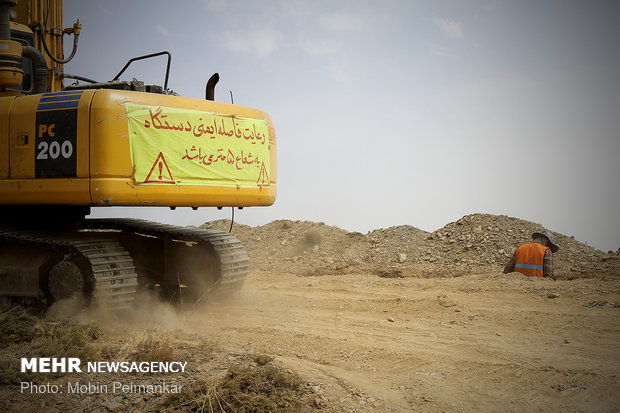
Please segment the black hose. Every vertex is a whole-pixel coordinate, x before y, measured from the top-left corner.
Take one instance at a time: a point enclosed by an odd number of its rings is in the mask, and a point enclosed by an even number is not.
[[[73,46],[72,51],[69,57],[63,60],[55,58],[50,51],[46,42],[45,34],[45,30],[43,26],[39,23],[37,30],[41,37],[43,46],[47,54],[51,60],[59,64],[63,64],[67,63],[72,60],[77,50],[78,44],[79,33],[74,33]],[[78,22],[79,24],[79,19]]]
[[[32,60],[34,68],[34,84],[29,93],[36,94],[47,92],[47,85],[48,71],[47,64],[43,55],[39,50],[31,46],[22,46],[22,56]]]

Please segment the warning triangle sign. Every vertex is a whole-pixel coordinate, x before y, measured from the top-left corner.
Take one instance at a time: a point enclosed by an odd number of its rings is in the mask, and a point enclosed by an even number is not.
[[[267,169],[264,162],[262,162],[261,165],[259,174],[257,182],[257,186],[262,187],[268,187],[270,186],[270,182]]]
[[[155,161],[150,171],[145,179],[144,183],[176,184],[174,180],[162,152],[160,152]]]

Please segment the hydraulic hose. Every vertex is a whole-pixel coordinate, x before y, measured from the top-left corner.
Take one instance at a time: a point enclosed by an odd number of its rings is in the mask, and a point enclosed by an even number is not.
[[[32,60],[34,68],[34,84],[29,93],[36,94],[47,92],[47,86],[48,68],[44,57],[39,50],[31,46],[22,46],[22,54],[23,56]]]
[[[63,60],[54,57],[50,51],[46,42],[45,34],[45,30],[42,24],[38,23],[36,30],[39,32],[42,42],[43,46],[47,54],[51,60],[59,64],[63,64],[67,63],[72,60],[77,50],[78,44],[79,33],[79,29],[73,32],[74,37],[73,40],[73,46],[72,51],[69,57]],[[74,27],[81,27],[78,20],[74,26]]]

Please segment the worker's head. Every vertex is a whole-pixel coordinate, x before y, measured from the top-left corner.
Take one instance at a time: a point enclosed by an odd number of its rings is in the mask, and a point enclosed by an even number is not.
[[[551,249],[552,253],[558,252],[559,248],[556,244],[556,238],[554,234],[549,231],[545,230],[541,232],[536,232],[532,234],[532,239],[534,240],[538,239],[543,241],[544,245]]]

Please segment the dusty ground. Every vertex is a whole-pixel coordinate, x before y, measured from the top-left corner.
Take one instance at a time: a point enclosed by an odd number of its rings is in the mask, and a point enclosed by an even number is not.
[[[194,373],[218,374],[228,363],[249,354],[274,355],[276,362],[300,374],[309,384],[315,406],[328,411],[418,411],[441,412],[478,411],[532,411],[593,412],[618,411],[620,403],[620,310],[613,303],[620,302],[620,282],[587,280],[558,281],[534,280],[517,275],[475,274],[449,279],[397,279],[358,274],[305,277],[280,273],[258,272],[252,275],[234,304],[211,305],[201,311],[151,320],[142,325],[142,329],[163,328],[172,331],[178,342],[194,343],[199,335],[217,341],[215,354],[198,346],[180,350]],[[131,397],[118,398],[69,395],[44,396],[22,395],[5,385],[3,411],[45,406],[46,411],[109,411],[124,405],[127,410],[156,406],[157,397],[147,399],[148,405]],[[115,330],[106,326],[101,346],[135,334],[136,326]]]
[[[239,305],[209,310],[207,319],[190,320],[187,327],[218,337],[235,351],[252,351],[276,355],[277,360],[319,385],[328,409],[350,411],[597,411],[618,411],[620,403],[620,309],[608,303],[620,301],[620,283],[583,280],[553,282],[498,274],[472,275],[451,279],[384,279],[362,274],[315,277],[301,277],[263,272],[253,275],[240,298]],[[609,301],[603,307],[584,307],[594,301]]]
[[[404,411],[451,412],[503,411],[620,412],[620,277],[615,268],[606,267],[605,277],[580,278],[584,272],[570,272],[567,263],[558,281],[526,278],[518,274],[503,275],[499,266],[488,268],[453,268],[428,274],[424,254],[411,263],[412,251],[408,250],[409,271],[400,272],[394,254],[403,244],[390,251],[389,263],[353,265],[356,254],[368,253],[348,244],[339,258],[323,256],[333,227],[309,238],[307,229],[317,225],[307,224],[291,258],[280,263],[251,250],[255,264],[242,291],[231,301],[209,304],[200,310],[177,313],[153,309],[136,324],[118,323],[112,327],[103,321],[103,334],[96,344],[100,349],[122,348],[130,338],[153,329],[170,336],[176,359],[188,360],[190,373],[168,377],[167,381],[188,384],[197,377],[221,377],[229,366],[262,354],[276,357],[273,363],[298,373],[306,384],[309,403],[313,409],[325,411],[399,412]],[[0,411],[156,411],[161,408],[165,396],[66,395],[41,395],[21,394],[17,385],[0,386]],[[596,253],[597,266],[617,261],[617,254]],[[365,234],[339,235],[366,245]],[[418,238],[441,241],[442,231]],[[109,377],[77,377],[81,380],[113,380]],[[575,248],[575,254],[591,254],[590,248]],[[59,384],[71,379],[70,375],[52,379]],[[368,244],[371,251],[381,247],[380,241]],[[251,235],[258,244],[261,237],[255,233]],[[145,377],[131,376],[137,383]],[[282,231],[292,229],[287,222]],[[322,259],[313,261],[312,253]],[[273,244],[266,251],[279,248]],[[383,266],[391,271],[377,271]]]

